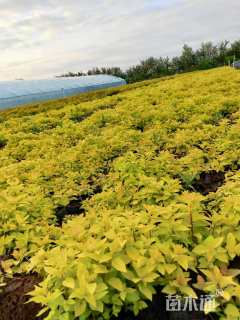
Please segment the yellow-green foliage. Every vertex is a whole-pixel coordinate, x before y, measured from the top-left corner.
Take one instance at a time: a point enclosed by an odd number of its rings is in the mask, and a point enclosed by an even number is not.
[[[212,294],[221,289],[215,312],[223,319],[239,319],[240,287],[237,277],[240,271],[231,268],[231,264],[240,254],[240,172],[240,97],[239,93],[240,73],[229,68],[221,68],[212,71],[191,73],[164,80],[150,81],[118,89],[107,90],[37,106],[26,107],[0,113],[0,255],[8,257],[0,263],[8,276],[24,272],[38,272],[44,279],[32,293],[32,300],[41,303],[45,310],[50,310],[47,320],[99,319],[109,319],[123,308],[129,308],[136,314],[146,306],[146,302],[151,299],[157,287],[167,294],[178,294],[196,297],[196,289]],[[225,172],[225,182],[218,190],[203,196],[193,188],[201,173],[215,172]],[[73,198],[90,194],[84,202],[85,215],[66,217],[62,227],[56,225],[56,209],[69,203]]]

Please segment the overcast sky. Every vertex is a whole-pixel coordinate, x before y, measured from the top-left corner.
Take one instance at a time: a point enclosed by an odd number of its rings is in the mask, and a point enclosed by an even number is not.
[[[240,39],[240,0],[0,0],[0,80],[19,78],[42,78],[51,77],[69,71],[84,71],[95,66],[118,66],[125,68],[130,65],[137,64],[140,60],[149,56],[171,56],[179,54],[184,42],[196,48],[203,41],[212,41],[216,42],[226,39],[231,40]]]

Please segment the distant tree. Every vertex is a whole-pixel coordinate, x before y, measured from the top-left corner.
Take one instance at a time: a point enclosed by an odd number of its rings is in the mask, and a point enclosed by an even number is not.
[[[123,78],[129,83],[175,74],[195,70],[207,69],[227,64],[235,59],[240,59],[240,40],[231,43],[225,40],[216,45],[211,42],[206,42],[202,43],[199,49],[195,50],[186,44],[184,45],[180,56],[171,58],[167,57],[158,57],[160,58],[150,57],[142,61],[138,64],[130,67],[125,71],[118,67],[96,67],[89,70],[85,73],[80,71],[76,73],[69,72],[59,77],[72,77],[79,76],[105,74],[117,76]]]
[[[171,72],[171,59],[170,61],[169,57],[164,58],[160,57],[157,61],[157,63],[155,71],[156,76],[167,75],[169,75]]]
[[[57,76],[57,78],[66,77],[74,77],[85,76],[86,74],[82,72],[72,73],[74,72],[68,72],[68,73],[60,75],[61,76]]]
[[[235,59],[240,59],[240,40],[238,41],[236,41],[231,44],[231,46],[230,51],[231,55],[235,57]]]
[[[183,47],[181,57],[180,55],[179,62],[180,65],[179,68],[181,71],[192,71],[196,66],[196,59],[195,54],[192,48],[189,46],[185,44]]]
[[[218,65],[223,65],[228,63],[229,57],[229,41],[225,40],[225,41],[220,42],[217,47],[218,49],[218,55],[217,62],[218,60]]]
[[[213,45],[213,43],[211,42],[204,42],[206,43],[202,43],[200,49],[199,48],[196,52],[196,57],[198,68],[199,69],[208,69],[214,67],[215,67],[219,64],[217,64],[218,50],[217,46]]]
[[[171,61],[170,67],[171,73],[172,74],[180,73],[182,71],[181,60],[180,62],[180,57],[173,57]]]

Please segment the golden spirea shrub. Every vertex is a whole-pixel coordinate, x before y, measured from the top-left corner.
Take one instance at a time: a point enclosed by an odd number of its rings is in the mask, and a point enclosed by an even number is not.
[[[36,272],[43,279],[31,294],[31,300],[43,305],[42,315],[47,310],[46,320],[108,319],[119,314],[122,309],[129,309],[136,315],[145,308],[156,292],[171,295],[189,296],[195,298],[201,293],[213,295],[219,291],[213,311],[222,319],[238,319],[240,315],[240,287],[239,283],[240,255],[240,99],[239,91],[240,72],[229,68],[222,68],[209,71],[191,73],[97,92],[67,99],[0,112],[0,241],[1,285],[14,274]]]

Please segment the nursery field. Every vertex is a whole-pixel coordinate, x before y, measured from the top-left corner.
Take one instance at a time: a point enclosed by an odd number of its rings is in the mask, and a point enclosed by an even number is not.
[[[228,68],[221,68],[208,71],[196,72],[80,95],[76,97],[0,112],[0,320],[21,320],[44,319],[49,320],[178,319],[175,312],[167,312],[165,304],[166,296],[197,299],[202,296],[212,296],[212,300],[196,313],[194,319],[240,319],[240,105],[240,71]],[[159,308],[154,315],[147,311],[153,305],[152,298]],[[31,296],[23,296],[31,290]],[[25,304],[30,299],[31,303]]]

